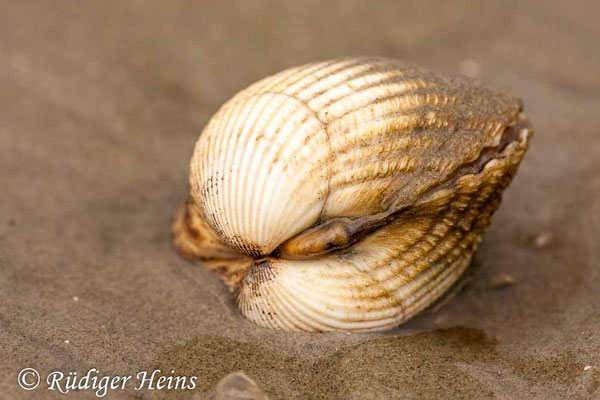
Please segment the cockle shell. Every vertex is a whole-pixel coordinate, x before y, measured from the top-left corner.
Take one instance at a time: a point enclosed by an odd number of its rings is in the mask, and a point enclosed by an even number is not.
[[[205,127],[196,144],[190,166],[191,193],[188,202],[177,212],[174,224],[175,244],[185,256],[199,260],[219,272],[234,292],[242,314],[259,325],[287,330],[316,331],[345,330],[379,330],[394,327],[426,308],[449,289],[467,269],[470,260],[526,150],[532,131],[517,96],[481,85],[473,80],[437,74],[392,60],[377,58],[350,58],[303,65],[263,79],[237,94],[220,108]]]

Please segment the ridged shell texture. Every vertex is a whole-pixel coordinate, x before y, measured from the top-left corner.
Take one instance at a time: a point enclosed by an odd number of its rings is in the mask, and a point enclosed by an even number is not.
[[[190,166],[190,201],[178,214],[174,228],[176,245],[190,258],[209,260],[208,265],[220,271],[236,295],[242,314],[260,325],[282,329],[311,331],[388,329],[403,322],[435,301],[462,276],[499,202],[501,193],[511,180],[527,148],[532,129],[522,113],[521,99],[509,93],[488,88],[468,79],[449,77],[387,59],[360,58],[326,61],[289,69],[251,85],[224,104],[208,123],[197,141]],[[288,243],[313,246],[315,239],[324,252],[288,257],[280,249]],[[326,227],[329,222],[337,222],[334,240]],[[302,235],[313,232],[311,242]]]

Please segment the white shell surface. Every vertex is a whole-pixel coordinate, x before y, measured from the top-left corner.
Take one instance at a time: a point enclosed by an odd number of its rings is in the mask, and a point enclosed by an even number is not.
[[[304,104],[285,95],[267,93],[243,98],[239,101],[231,101],[217,113],[206,128],[197,144],[192,161],[190,180],[192,187],[208,221],[227,243],[245,254],[253,256],[269,253],[286,239],[314,224],[322,210],[327,193],[327,171],[323,169],[329,154],[324,126]]]

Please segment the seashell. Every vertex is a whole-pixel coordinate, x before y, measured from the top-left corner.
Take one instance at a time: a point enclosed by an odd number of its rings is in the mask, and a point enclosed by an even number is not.
[[[234,293],[242,314],[259,325],[293,331],[370,330],[389,329],[405,321],[435,302],[463,275],[501,199],[501,194],[514,176],[532,135],[532,128],[523,113],[521,100],[513,94],[486,87],[470,79],[437,74],[424,69],[383,58],[349,58],[310,64],[283,71],[247,87],[222,106],[205,127],[196,144],[190,164],[190,197],[177,212],[173,227],[175,244],[181,253],[217,271]]]

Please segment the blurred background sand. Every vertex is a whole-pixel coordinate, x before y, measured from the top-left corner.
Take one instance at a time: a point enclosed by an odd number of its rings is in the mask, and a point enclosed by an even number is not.
[[[268,2],[52,1],[38,2],[1,0],[0,5],[0,356],[0,397],[8,399],[63,398],[42,388],[28,393],[16,385],[18,371],[34,366],[43,375],[53,370],[85,372],[95,366],[104,374],[132,374],[151,367],[199,377],[197,392],[180,392],[177,398],[213,398],[215,384],[231,371],[244,370],[272,399],[473,398],[600,398],[600,23],[600,3],[593,1],[412,1]],[[187,196],[187,165],[199,131],[219,106],[241,88],[283,68],[317,60],[354,55],[383,55],[449,72],[476,76],[514,89],[523,97],[526,111],[537,130],[532,146],[475,258],[472,281],[449,304],[395,330],[376,334],[289,334],[255,327],[238,313],[230,295],[217,276],[178,257],[169,240],[173,209]],[[112,392],[108,398],[150,398],[170,395],[163,392]],[[89,390],[76,398],[95,398]]]

